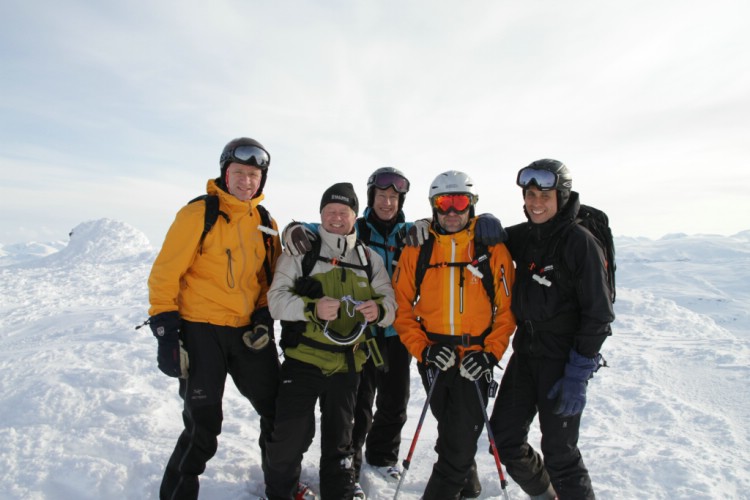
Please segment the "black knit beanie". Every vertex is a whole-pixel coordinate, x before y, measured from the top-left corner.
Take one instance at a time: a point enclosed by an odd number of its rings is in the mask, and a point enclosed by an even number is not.
[[[320,210],[322,213],[324,206],[330,203],[338,203],[346,205],[353,209],[356,215],[358,212],[358,201],[357,196],[351,183],[336,183],[327,189],[323,194],[320,205]]]

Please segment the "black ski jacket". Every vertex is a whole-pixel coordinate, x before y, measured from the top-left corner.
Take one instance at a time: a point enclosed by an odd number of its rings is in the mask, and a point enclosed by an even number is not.
[[[604,254],[595,236],[575,222],[580,205],[578,193],[572,191],[568,203],[550,220],[544,224],[523,223],[509,227],[507,245],[516,264],[516,273],[511,308],[516,317],[517,327],[513,342],[513,351],[537,357],[567,358],[571,347],[585,357],[594,357],[611,331],[610,323],[615,319],[613,307],[609,297]]]

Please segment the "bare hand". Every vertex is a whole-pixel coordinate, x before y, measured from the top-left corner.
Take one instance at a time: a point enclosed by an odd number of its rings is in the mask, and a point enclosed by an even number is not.
[[[379,308],[377,304],[374,300],[368,300],[358,305],[355,309],[361,313],[369,324],[377,321],[379,314]]]
[[[340,300],[325,296],[318,300],[316,307],[316,315],[320,320],[329,321],[337,319],[340,306]]]

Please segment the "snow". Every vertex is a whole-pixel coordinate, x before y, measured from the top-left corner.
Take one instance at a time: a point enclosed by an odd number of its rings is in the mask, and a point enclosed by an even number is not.
[[[155,366],[156,345],[149,328],[133,329],[147,318],[147,277],[156,251],[141,231],[118,221],[103,219],[79,224],[66,243],[5,245],[0,252],[0,499],[156,499],[162,472],[182,427],[176,381],[161,374]],[[611,367],[600,370],[591,384],[579,442],[599,499],[663,499],[748,498],[750,489],[750,391],[746,388],[750,375],[750,230],[731,236],[673,234],[658,240],[623,236],[617,238],[617,319],[603,352]],[[225,419],[217,455],[210,461],[201,482],[202,499],[243,499],[263,491],[257,442],[258,417],[230,382],[224,400]],[[428,412],[399,498],[418,499],[424,487],[434,460],[435,421]],[[501,497],[497,470],[483,433],[477,460],[486,498]],[[406,457],[426,396],[414,369],[408,422],[403,432],[402,458]],[[372,500],[391,499],[396,487],[366,468],[361,479]],[[303,478],[317,487],[318,440],[304,458]],[[511,499],[527,498],[511,480],[507,488]],[[538,444],[539,434],[534,426],[531,439]]]

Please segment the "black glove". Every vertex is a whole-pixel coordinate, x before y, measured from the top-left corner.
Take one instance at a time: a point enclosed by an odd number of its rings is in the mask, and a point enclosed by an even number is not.
[[[304,277],[299,277],[295,280],[294,293],[300,296],[315,299],[322,298],[324,295],[321,282],[309,276]]]
[[[491,353],[480,351],[473,351],[466,354],[463,359],[460,366],[460,374],[469,380],[474,381],[486,374],[490,381],[492,377],[492,371],[498,362],[497,358]]]
[[[312,249],[312,242],[318,238],[316,234],[300,222],[293,221],[286,226],[282,233],[282,240],[284,247],[284,252],[292,256],[304,254]]]
[[[157,358],[158,368],[165,374],[172,377],[187,378],[188,376],[189,361],[187,352],[183,349],[181,341],[179,337],[182,321],[177,311],[170,311],[168,312],[160,313],[149,318],[149,324],[152,331],[158,342]]]
[[[558,399],[553,413],[565,417],[575,416],[582,412],[586,403],[587,382],[599,367],[599,363],[602,358],[600,354],[592,358],[588,358],[571,349],[568,362],[566,365],[563,378],[557,381],[548,394],[548,399]]]
[[[507,234],[500,221],[493,215],[489,213],[485,213],[478,216],[475,226],[475,241],[489,247],[507,241]]]
[[[431,219],[423,218],[414,222],[410,227],[403,238],[404,244],[414,247],[420,247],[429,237],[429,230],[431,223]]]
[[[245,332],[242,337],[244,343],[253,351],[259,351],[269,345],[269,341],[273,338],[273,326],[274,322],[267,307],[261,307],[253,312],[251,319],[251,329]]]
[[[456,356],[455,351],[452,345],[445,343],[438,343],[425,348],[422,353],[422,359],[427,364],[433,364],[442,371],[445,371],[455,364]]]

